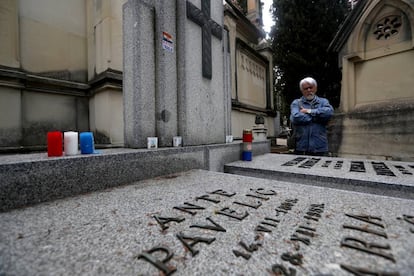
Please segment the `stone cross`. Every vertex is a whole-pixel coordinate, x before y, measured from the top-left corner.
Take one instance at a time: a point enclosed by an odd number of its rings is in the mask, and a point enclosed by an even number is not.
[[[224,143],[230,119],[231,106],[230,79],[230,65],[224,63],[226,45],[222,41],[228,38],[223,36],[223,3],[219,1],[201,1],[202,5],[194,6],[199,0],[178,1],[164,0],[155,1],[141,0],[127,0],[123,7],[124,54],[123,89],[124,117],[124,138],[126,147],[135,148],[147,148],[147,137],[158,137],[158,147],[172,147],[173,136],[182,136],[182,146],[188,146]],[[169,51],[163,48],[162,38],[165,33],[171,36],[172,45]],[[211,39],[212,34],[219,39]],[[202,58],[202,66],[197,61]],[[201,36],[203,43],[199,43]]]
[[[201,0],[201,6],[202,4],[201,10],[191,3],[187,1],[186,4],[187,17],[202,28],[202,73],[203,77],[210,79],[212,78],[212,68],[211,45],[211,36],[213,35],[218,39],[222,40],[222,27],[217,23],[210,18],[210,0]]]

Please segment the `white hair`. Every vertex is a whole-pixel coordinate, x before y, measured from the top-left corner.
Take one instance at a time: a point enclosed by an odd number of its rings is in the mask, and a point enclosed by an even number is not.
[[[316,87],[317,87],[317,83],[315,79],[310,77],[305,77],[307,78],[302,79],[299,84],[300,90],[302,90],[302,85],[305,83],[311,84],[312,85]]]

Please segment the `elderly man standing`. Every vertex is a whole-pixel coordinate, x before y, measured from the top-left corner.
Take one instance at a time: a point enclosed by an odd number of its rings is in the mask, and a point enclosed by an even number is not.
[[[326,127],[329,120],[333,114],[333,108],[327,99],[316,96],[317,88],[317,84],[316,80],[308,76],[300,81],[299,86],[303,96],[299,99],[295,99],[291,104],[291,112],[290,119],[294,129],[295,139],[296,143],[295,150],[295,154],[307,155],[324,156],[328,155],[328,148],[327,131]]]

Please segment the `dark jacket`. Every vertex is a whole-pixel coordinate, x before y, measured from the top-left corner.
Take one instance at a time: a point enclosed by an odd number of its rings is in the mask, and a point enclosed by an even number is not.
[[[327,99],[315,96],[313,100],[309,101],[304,97],[294,100],[291,104],[291,114],[290,119],[292,124],[295,129],[296,145],[295,151],[315,153],[319,153],[328,152],[328,146],[326,125],[333,114],[333,108]],[[303,113],[300,112],[301,107],[308,109],[312,109],[311,114]]]

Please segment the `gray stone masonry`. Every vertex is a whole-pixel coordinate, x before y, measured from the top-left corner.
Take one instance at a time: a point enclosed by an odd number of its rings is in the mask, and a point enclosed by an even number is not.
[[[276,275],[353,275],[359,273],[366,275],[411,275],[414,270],[414,205],[412,200],[367,194],[284,182],[201,170],[194,170],[136,182],[129,185],[41,204],[31,207],[0,213],[0,275],[164,275]]]
[[[145,148],[147,144],[146,137],[158,137],[159,147],[166,147],[170,145],[173,136],[182,136],[183,145],[199,145],[224,143],[229,126],[231,104],[229,84],[230,78],[224,73],[223,30],[223,5],[220,1],[182,0],[173,1],[169,0],[146,1],[142,0],[128,0],[123,7],[123,53],[124,59],[123,74],[124,132],[125,146],[132,148]],[[210,66],[204,65],[205,61],[211,61]],[[209,69],[206,76],[205,69]]]
[[[251,162],[236,161],[225,165],[224,171],[230,173],[265,178],[302,184],[321,186],[382,195],[399,197],[403,198],[414,199],[414,162],[404,162],[375,160],[353,159],[324,157],[302,156],[287,154],[266,154],[258,156]]]
[[[142,1],[129,1],[124,5],[123,12],[123,87],[124,133],[124,143],[126,147],[137,148],[145,148],[147,144],[147,137],[152,137],[157,136],[156,132],[155,103],[156,98],[155,83],[155,66],[154,23],[155,9]]]
[[[127,184],[136,181],[192,169],[203,169],[217,171],[223,171],[223,164],[241,159],[242,149],[242,143],[238,141],[230,144],[221,144],[201,146],[151,149],[127,149],[123,148],[100,150],[99,154],[56,157],[47,157],[47,153],[40,153],[13,155],[0,155],[0,212],[11,209],[89,192]],[[270,152],[270,141],[264,142],[254,142],[253,147],[253,157]]]

